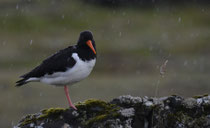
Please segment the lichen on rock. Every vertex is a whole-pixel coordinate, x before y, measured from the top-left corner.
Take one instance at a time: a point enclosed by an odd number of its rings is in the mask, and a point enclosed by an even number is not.
[[[68,109],[58,108],[50,108],[48,109],[41,110],[41,112],[34,114],[30,114],[24,117],[20,122],[18,126],[19,127],[23,127],[27,126],[34,127],[37,125],[37,126],[41,126],[44,125],[44,122],[50,122],[51,120],[53,121],[57,119],[57,118],[61,118],[61,116],[60,115]]]
[[[101,128],[105,127],[112,128],[150,128],[154,127],[161,128],[167,127],[174,128],[206,128],[210,127],[210,96],[208,95],[190,98],[185,99],[179,96],[174,95],[168,97],[154,98],[142,97],[144,98],[136,97],[129,96],[121,96],[116,98],[109,102],[107,102],[100,100],[92,99],[77,103],[76,106],[79,110],[75,110],[71,108],[63,109],[65,108],[51,108],[42,110],[38,113],[25,116],[19,123],[15,128],[79,128],[77,127],[86,128]]]

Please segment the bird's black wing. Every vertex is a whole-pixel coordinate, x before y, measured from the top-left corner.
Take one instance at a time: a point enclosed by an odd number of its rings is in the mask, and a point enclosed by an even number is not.
[[[34,77],[41,77],[47,74],[50,75],[56,72],[64,72],[68,69],[66,68],[72,68],[76,63],[76,61],[72,57],[72,53],[73,53],[75,49],[74,46],[72,46],[65,49],[61,50],[53,55],[49,57],[45,60],[38,66],[31,71],[21,76],[22,80],[18,81],[17,84],[21,82],[23,82],[29,78]],[[25,83],[21,84],[18,86],[25,84]]]

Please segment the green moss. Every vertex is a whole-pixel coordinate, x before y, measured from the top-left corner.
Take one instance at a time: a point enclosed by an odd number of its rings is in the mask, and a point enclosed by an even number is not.
[[[48,108],[50,109],[45,109],[41,111],[41,115],[39,114],[35,114],[27,115],[21,122],[19,126],[23,126],[31,123],[34,122],[46,119],[47,118],[55,118],[59,117],[59,115],[67,110],[68,109],[60,108]]]
[[[193,96],[193,98],[198,99],[198,98],[202,98],[208,96],[208,94],[202,94],[204,95],[199,95]]]
[[[189,122],[192,120],[192,117],[188,116],[188,115],[181,111],[176,114],[176,115],[179,121],[184,123]]]
[[[75,106],[79,109],[77,110],[83,110],[83,109],[87,111],[87,113],[90,113],[88,114],[93,116],[88,119],[90,120],[85,121],[84,124],[86,127],[90,127],[96,122],[100,122],[108,118],[114,118],[119,116],[121,115],[117,112],[120,110],[120,107],[117,107],[117,106],[113,104],[107,103],[105,101],[93,99],[89,99],[91,100],[86,100],[86,101],[82,103],[79,103]]]
[[[107,103],[105,101],[93,99],[89,99],[89,100],[84,101],[86,102],[80,102],[76,104],[76,107],[79,109],[84,109],[92,111],[97,111],[106,112],[104,111],[112,109],[115,105]],[[95,110],[96,106],[98,109],[99,110]]]
[[[89,126],[88,127],[92,126],[93,123],[101,122],[102,121],[107,119],[107,118],[111,119],[109,118],[115,118],[120,116],[120,114],[116,112],[112,112],[114,113],[107,113],[96,116],[90,119],[85,122],[85,126]]]
[[[97,105],[98,106],[105,106],[108,104],[104,101],[95,99],[90,99],[83,102],[80,102],[76,104],[76,107],[80,107],[84,105],[88,107],[89,106]]]
[[[86,125],[91,124],[95,122],[99,122],[107,118],[108,115],[106,114],[101,114],[103,115],[99,115],[93,118],[92,118],[86,122]]]
[[[57,117],[62,113],[66,111],[68,109],[60,108],[48,108],[50,109],[46,109],[42,110],[42,115],[39,115],[41,116],[37,119],[49,118],[48,117],[54,118]]]
[[[194,127],[198,127],[198,128],[203,126],[204,122],[205,124],[205,119],[207,119],[203,116],[201,116],[201,117],[196,119],[194,122]]]
[[[175,96],[175,97],[179,95],[175,94],[172,94],[171,96]]]
[[[173,126],[173,124],[178,123],[184,124],[186,128],[187,127],[199,127],[203,126],[203,124],[205,121],[205,116],[202,116],[198,118],[195,118],[195,119],[187,114],[187,113],[180,111],[179,112],[168,114],[168,118],[167,119],[169,123],[169,126]]]
[[[92,118],[85,122],[85,126],[89,126],[90,127],[93,123],[98,122],[100,122],[108,118],[110,119],[111,118],[115,118],[120,116],[120,115],[117,111],[113,110],[115,111],[112,110],[112,111],[102,114],[96,116]]]
[[[30,114],[24,117],[24,118],[19,125],[21,127],[25,125],[29,124],[36,121],[37,120],[36,115],[32,115]]]

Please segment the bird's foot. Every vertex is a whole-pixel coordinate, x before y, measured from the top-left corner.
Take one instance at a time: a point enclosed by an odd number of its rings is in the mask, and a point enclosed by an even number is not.
[[[69,106],[73,108],[73,109],[77,110],[77,108],[72,104]]]

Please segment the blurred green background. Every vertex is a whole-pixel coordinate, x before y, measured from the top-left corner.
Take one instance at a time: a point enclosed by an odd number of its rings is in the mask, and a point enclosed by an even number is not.
[[[210,6],[205,3],[178,3],[144,4],[138,4],[132,5],[132,3],[120,5],[104,4],[89,2],[73,0],[24,0],[20,1],[16,0],[1,0],[0,3],[0,127],[4,128],[14,126],[20,119],[24,115],[37,112],[41,109],[52,107],[68,107],[63,88],[59,88],[46,85],[39,83],[31,83],[25,86],[18,88],[14,87],[19,76],[29,71],[40,63],[45,58],[59,50],[76,43],[80,32],[84,30],[90,30],[93,32],[97,47],[98,56],[96,66],[89,78],[69,88],[71,98],[75,103],[90,98],[95,98],[108,101],[120,95],[147,96],[157,97],[175,94],[188,97],[200,94],[209,93],[210,89]],[[167,70],[163,78],[160,75],[160,66],[168,59]]]

